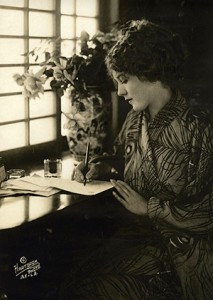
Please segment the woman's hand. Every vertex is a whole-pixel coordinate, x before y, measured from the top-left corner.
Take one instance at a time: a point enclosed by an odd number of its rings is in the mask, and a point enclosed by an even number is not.
[[[105,163],[102,163],[99,162],[95,163],[89,163],[88,166],[88,172],[85,174],[87,182],[89,182],[93,180],[94,179],[104,179],[104,175],[105,176],[110,173],[111,167]],[[74,180],[75,180],[79,182],[83,182],[84,180],[84,162],[81,162],[75,169],[74,176]]]
[[[118,180],[111,180],[111,182],[113,186],[118,192],[119,193],[113,192],[113,194],[118,201],[128,210],[133,213],[139,215],[147,216],[148,213],[147,202],[143,197],[132,189],[129,185],[122,181]]]

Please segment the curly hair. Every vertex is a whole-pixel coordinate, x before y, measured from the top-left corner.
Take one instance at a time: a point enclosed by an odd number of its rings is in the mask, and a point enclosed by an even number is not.
[[[118,35],[118,40],[110,50],[106,56],[105,61],[109,74],[113,70],[117,72],[122,72],[137,76],[142,79],[147,80],[151,82],[160,81],[165,84],[172,86],[174,83],[183,78],[183,67],[188,54],[186,47],[183,42],[177,34],[174,34],[160,26],[143,19],[141,20],[133,20],[129,21],[120,28]]]

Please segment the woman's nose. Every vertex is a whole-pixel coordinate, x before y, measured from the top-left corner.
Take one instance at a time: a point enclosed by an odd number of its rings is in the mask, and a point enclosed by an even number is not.
[[[125,93],[127,93],[125,88],[121,85],[118,85],[117,92],[118,96],[123,96],[127,94]]]

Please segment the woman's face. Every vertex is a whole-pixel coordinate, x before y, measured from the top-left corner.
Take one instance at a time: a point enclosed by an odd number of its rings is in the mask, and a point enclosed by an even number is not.
[[[158,101],[159,87],[159,82],[154,82],[144,81],[140,80],[137,76],[127,74],[114,71],[112,71],[113,78],[114,78],[117,84],[117,91],[118,95],[124,97],[125,101],[127,101],[133,108],[133,110],[138,111],[142,111],[148,107],[152,108],[151,107],[156,105],[156,101]]]

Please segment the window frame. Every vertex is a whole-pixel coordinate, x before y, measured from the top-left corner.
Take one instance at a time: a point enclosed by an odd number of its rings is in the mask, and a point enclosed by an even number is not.
[[[39,162],[42,158],[53,156],[59,156],[63,151],[68,150],[68,146],[66,141],[66,137],[61,135],[61,104],[60,99],[56,94],[56,114],[54,114],[56,121],[56,140],[39,144],[33,145],[29,145],[29,122],[34,119],[29,117],[29,104],[27,103],[30,99],[25,98],[27,110],[27,116],[22,120],[3,122],[2,121],[1,125],[14,124],[18,122],[23,121],[27,122],[27,127],[28,145],[18,148],[5,150],[0,152],[0,156],[4,158],[7,168],[16,167],[20,167],[23,162],[35,161]],[[0,5],[0,9],[20,10],[24,12],[25,15],[24,20],[24,35],[19,36],[13,35],[0,35],[0,38],[17,38],[24,39],[25,47],[25,52],[29,52],[29,43],[30,39],[39,39],[37,40],[48,38],[53,40],[59,37],[57,46],[60,50],[61,43],[64,39],[61,38],[61,18],[62,14],[60,9],[61,5],[61,1],[56,0],[54,5],[56,5],[54,10],[45,10],[29,8],[29,0],[24,0],[24,7],[18,7],[12,6]],[[54,29],[55,35],[52,37],[40,37],[29,36],[29,11],[42,12],[53,13],[55,16],[55,20]],[[40,64],[34,64],[29,62],[29,59],[26,55],[24,63],[20,64],[0,64],[0,67],[17,67],[21,66],[26,70],[31,66],[36,66]],[[98,25],[98,29],[103,30],[103,22],[101,22],[103,13],[103,4],[100,5],[100,0],[96,0],[98,1],[98,7],[97,16],[92,18],[96,18]],[[12,92],[1,93],[0,97],[4,96],[21,95],[21,92]],[[74,12],[73,16],[76,18],[78,17]],[[73,41],[76,42],[77,38],[76,36]],[[52,90],[44,90],[47,92]]]

